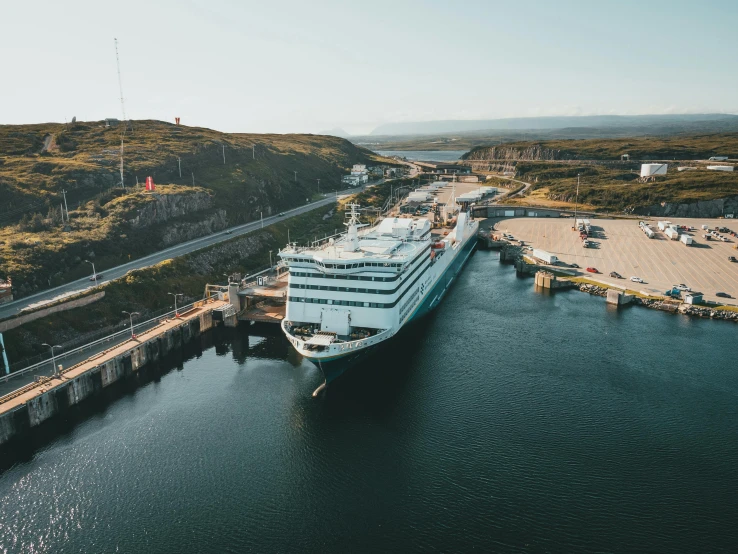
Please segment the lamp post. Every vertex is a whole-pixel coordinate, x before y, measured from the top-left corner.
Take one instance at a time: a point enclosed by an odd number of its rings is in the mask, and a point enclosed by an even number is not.
[[[135,340],[136,336],[134,332],[134,329],[132,319],[134,315],[140,315],[140,313],[138,312],[134,312],[122,311],[122,313],[128,315],[129,317],[130,322],[131,338]]]
[[[270,260],[270,270],[271,270],[273,266],[272,265],[272,252],[274,251],[270,250],[269,252]]]
[[[58,369],[56,365],[55,360],[54,348],[61,348],[61,346],[59,345],[53,345],[53,346],[43,342],[42,346],[45,346],[50,348],[51,352],[53,369],[55,378],[59,376],[58,371]]]
[[[319,195],[320,193],[320,179],[317,179],[318,193]]]
[[[173,293],[169,292],[166,294],[174,296],[174,300],[175,316],[178,319],[179,315],[177,307],[177,298],[178,296],[182,296],[182,293]]]
[[[94,263],[88,260],[85,260],[86,263],[90,263],[92,265],[93,273],[93,277],[95,285],[96,287],[97,285],[97,274],[95,268]]]

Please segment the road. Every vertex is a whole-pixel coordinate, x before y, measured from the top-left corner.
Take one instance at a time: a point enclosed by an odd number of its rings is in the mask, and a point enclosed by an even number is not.
[[[104,273],[104,279],[100,284],[122,277],[129,271],[144,268],[158,263],[162,261],[190,253],[259,229],[298,215],[335,203],[339,196],[358,192],[364,188],[384,183],[383,179],[360,188],[358,187],[338,192],[314,202],[283,212],[284,216],[277,215],[265,218],[261,221],[255,221],[182,243],[113,268],[98,269],[98,273]],[[69,283],[28,296],[0,306],[0,319],[11,317],[30,305],[50,301],[62,295],[68,295],[84,291],[95,286],[86,277]]]

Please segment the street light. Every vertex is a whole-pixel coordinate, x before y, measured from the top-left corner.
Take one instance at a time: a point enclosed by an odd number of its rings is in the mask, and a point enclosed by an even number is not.
[[[175,298],[174,299],[175,317],[179,318],[179,314],[177,308],[177,297],[184,295],[181,293],[174,293],[168,292],[167,294],[171,295]]]
[[[95,268],[94,263],[88,260],[85,260],[86,263],[90,263],[92,265],[93,273],[93,277],[95,284],[96,287],[97,285],[97,274]]]
[[[129,315],[130,322],[131,336],[132,339],[135,339],[136,337],[134,330],[132,319],[134,315],[140,315],[140,313],[138,312],[134,312],[122,311],[123,314],[125,314]]]
[[[54,376],[57,377],[59,376],[57,367],[55,361],[54,348],[61,348],[61,346],[59,345],[53,345],[53,346],[43,342],[42,346],[45,346],[50,348],[51,350],[52,362],[54,372]]]

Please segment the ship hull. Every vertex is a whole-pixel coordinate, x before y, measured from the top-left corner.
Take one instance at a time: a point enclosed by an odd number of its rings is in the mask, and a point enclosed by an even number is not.
[[[353,367],[375,355],[379,350],[397,340],[402,333],[436,308],[449,289],[475,249],[476,243],[476,236],[471,236],[452,262],[439,277],[430,291],[423,299],[418,306],[396,333],[382,342],[356,352],[350,352],[345,355],[328,359],[306,357],[323,373],[325,380],[325,384],[332,382]]]

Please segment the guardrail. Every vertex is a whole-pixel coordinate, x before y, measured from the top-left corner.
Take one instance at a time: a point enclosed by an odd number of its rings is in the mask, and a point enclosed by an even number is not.
[[[94,341],[72,349],[57,355],[54,358],[56,362],[60,362],[74,354],[78,354],[110,342],[116,341],[131,334],[131,328],[128,327],[122,330]],[[53,360],[50,357],[37,363],[33,364],[9,374],[0,376],[0,382],[6,382],[13,378],[26,374],[47,365]],[[145,326],[149,326],[141,332],[144,332],[159,324],[159,320],[175,314],[175,310],[165,312],[143,322],[138,323],[133,326],[134,333],[136,329],[141,329]],[[193,302],[192,303],[178,308],[177,312],[181,314],[184,311],[193,309],[201,306],[212,298],[212,295],[210,298]]]

